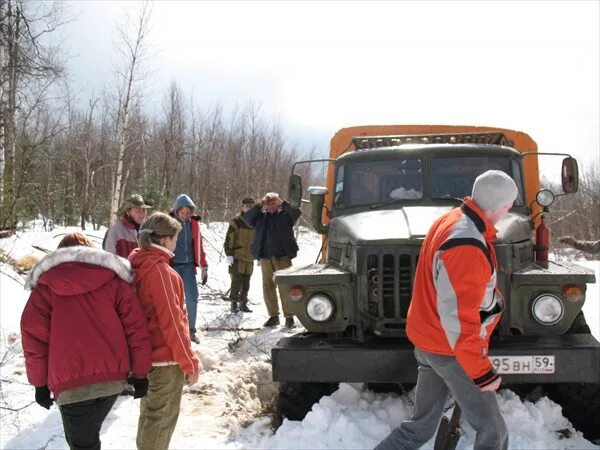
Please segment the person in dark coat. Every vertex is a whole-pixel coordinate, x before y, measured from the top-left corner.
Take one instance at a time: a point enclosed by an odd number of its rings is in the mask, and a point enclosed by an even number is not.
[[[255,236],[252,246],[252,252],[253,258],[259,260],[261,268],[263,283],[263,294],[269,317],[263,326],[276,326],[280,324],[279,311],[279,304],[277,296],[276,285],[272,278],[275,271],[291,267],[291,260],[296,257],[298,249],[293,228],[295,224],[301,215],[301,210],[282,200],[277,193],[266,193],[259,204],[252,207],[243,217],[247,224],[255,228]],[[288,290],[280,288],[281,303],[285,320],[286,329],[294,327],[294,318],[290,310]]]
[[[129,261],[108,252],[93,248],[93,244],[81,233],[69,233],[63,238],[57,250],[47,255],[34,267],[27,280],[26,288],[33,289],[21,317],[21,333],[28,380],[35,388],[35,401],[48,410],[53,402],[57,402],[62,417],[66,440],[71,449],[100,449],[99,433],[103,422],[125,386],[128,376],[135,389],[134,398],[144,397],[148,389],[147,375],[151,368],[151,345],[147,322],[140,303],[132,286],[133,275]]]
[[[254,238],[254,230],[243,219],[243,215],[250,210],[255,203],[254,198],[247,197],[242,200],[242,211],[230,221],[224,244],[224,248],[231,278],[230,297],[232,313],[238,311],[238,303],[240,312],[253,312],[247,307],[248,299],[248,294],[250,286],[250,279],[253,272],[254,264],[251,249]]]

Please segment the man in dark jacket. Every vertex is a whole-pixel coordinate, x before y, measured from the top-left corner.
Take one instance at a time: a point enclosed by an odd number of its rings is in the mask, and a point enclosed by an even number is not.
[[[260,203],[252,207],[242,218],[256,231],[252,247],[253,258],[259,260],[261,267],[263,282],[263,294],[269,317],[264,326],[277,326],[280,322],[276,285],[272,278],[275,271],[291,267],[291,260],[297,255],[298,247],[295,239],[293,227],[301,214],[300,209],[292,206],[287,202],[282,200],[277,193],[266,193]],[[286,329],[294,327],[294,319],[289,307],[289,299],[287,290],[279,288]]]
[[[242,216],[251,209],[255,203],[254,199],[250,197],[245,197],[242,202],[242,211],[230,221],[224,244],[224,249],[227,256],[227,261],[231,278],[230,296],[232,312],[237,312],[239,302],[239,311],[246,312],[253,312],[247,307],[250,281],[254,265],[251,251],[251,247],[254,239],[254,230],[243,220]]]

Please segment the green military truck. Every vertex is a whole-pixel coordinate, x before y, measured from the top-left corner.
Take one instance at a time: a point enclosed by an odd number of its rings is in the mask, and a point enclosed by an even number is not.
[[[291,419],[301,420],[319,398],[334,391],[339,382],[357,382],[411,386],[417,379],[417,367],[411,344],[406,337],[405,325],[420,246],[432,222],[470,194],[474,178],[488,169],[503,170],[515,180],[520,193],[507,217],[495,226],[499,231],[495,245],[498,261],[498,287],[505,299],[506,311],[492,339],[490,359],[507,384],[522,392],[541,384],[549,396],[562,405],[564,414],[589,438],[600,438],[600,344],[591,334],[581,310],[586,298],[586,283],[595,283],[594,271],[569,262],[547,261],[548,234],[542,218],[556,197],[577,191],[577,162],[567,154],[562,155],[562,192],[540,189],[537,146],[527,134],[507,129],[461,126],[399,126],[367,126],[342,129],[332,138],[326,187],[309,187],[313,228],[324,236],[321,261],[305,267],[296,266],[276,273],[278,287],[288,290],[293,311],[307,331],[281,339],[272,350],[273,381],[280,382],[279,403],[281,414]],[[301,178],[291,170],[289,201],[300,206],[303,191]]]

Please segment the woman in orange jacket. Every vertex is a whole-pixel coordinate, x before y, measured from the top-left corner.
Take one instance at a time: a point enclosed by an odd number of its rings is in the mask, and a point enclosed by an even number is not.
[[[135,281],[137,292],[147,320],[152,343],[152,370],[148,376],[149,382],[148,394],[141,403],[137,437],[137,449],[167,449],[178,418],[183,387],[186,377],[188,385],[196,384],[201,368],[201,363],[191,347],[182,278],[170,266],[169,262],[173,255],[181,225],[177,221],[165,214],[157,212],[151,215],[143,224],[139,234],[140,248],[134,250],[129,257],[136,276]]]

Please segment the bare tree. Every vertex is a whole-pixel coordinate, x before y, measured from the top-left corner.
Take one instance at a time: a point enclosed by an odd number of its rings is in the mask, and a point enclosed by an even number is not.
[[[136,18],[132,20],[128,17],[124,25],[119,28],[120,40],[119,52],[123,63],[117,72],[119,80],[119,99],[117,127],[118,141],[118,152],[110,205],[109,222],[113,223],[116,219],[116,214],[121,201],[124,161],[129,132],[130,112],[137,85],[141,78],[141,70],[147,56],[147,43],[149,31],[150,9],[149,3],[143,2]]]
[[[48,88],[62,76],[64,63],[57,58],[60,53],[60,47],[49,44],[48,35],[67,22],[62,6],[59,2],[51,3],[33,2],[22,0],[0,0],[0,181],[0,224],[6,224],[9,220],[16,201],[15,195],[18,187],[16,183],[16,163],[19,114],[31,115],[33,110],[41,105]]]

